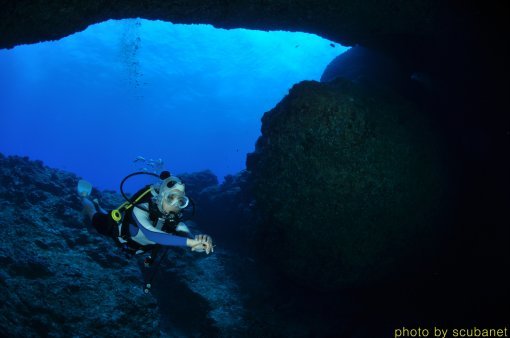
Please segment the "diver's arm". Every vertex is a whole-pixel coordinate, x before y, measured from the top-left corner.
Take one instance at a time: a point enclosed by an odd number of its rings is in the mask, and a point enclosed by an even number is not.
[[[141,225],[140,229],[146,238],[151,241],[161,245],[186,247],[185,246],[192,248],[202,243],[202,242],[190,238],[172,235],[164,232],[159,232],[156,228],[150,229],[145,228]]]
[[[143,228],[145,227],[139,227],[145,237],[150,241],[154,242],[161,245],[172,246],[189,246],[186,237],[182,237],[173,235],[167,233],[154,231],[151,229]]]

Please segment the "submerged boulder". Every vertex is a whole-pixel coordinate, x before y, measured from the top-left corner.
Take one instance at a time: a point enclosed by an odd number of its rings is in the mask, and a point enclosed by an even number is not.
[[[255,152],[247,157],[247,169],[251,172],[256,208],[265,219],[259,226],[259,248],[271,265],[276,266],[289,278],[301,285],[324,290],[332,290],[344,287],[369,285],[401,280],[403,275],[415,273],[416,267],[433,254],[443,231],[441,219],[447,191],[447,178],[443,168],[439,141],[432,127],[414,106],[397,97],[379,95],[344,79],[338,79],[328,84],[306,81],[294,86],[288,95],[272,110],[266,113],[262,120],[262,136],[258,139]]]

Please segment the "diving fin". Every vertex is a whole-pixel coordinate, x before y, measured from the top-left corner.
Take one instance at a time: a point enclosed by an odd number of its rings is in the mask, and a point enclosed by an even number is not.
[[[79,180],[77,187],[78,194],[83,197],[86,197],[90,195],[92,190],[92,184],[84,180]]]

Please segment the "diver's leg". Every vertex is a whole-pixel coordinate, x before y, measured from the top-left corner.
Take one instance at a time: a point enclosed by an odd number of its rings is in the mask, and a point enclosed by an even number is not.
[[[86,214],[90,221],[92,221],[92,219],[95,213],[96,213],[96,209],[93,202],[88,199],[89,198],[84,197],[82,198],[83,210],[85,214]]]
[[[98,199],[97,198],[92,201],[97,212],[100,212],[104,214],[107,214],[108,212],[100,206]]]

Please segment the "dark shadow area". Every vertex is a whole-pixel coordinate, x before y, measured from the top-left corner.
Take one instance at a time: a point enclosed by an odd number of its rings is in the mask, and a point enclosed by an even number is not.
[[[219,332],[213,322],[208,316],[211,309],[207,301],[200,295],[194,292],[182,281],[180,276],[167,270],[171,262],[165,260],[160,267],[158,272],[153,281],[153,288],[151,292],[157,299],[160,310],[160,324],[161,330],[171,336],[200,337],[219,337]],[[147,279],[147,274],[153,270],[145,272]]]

